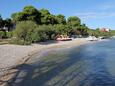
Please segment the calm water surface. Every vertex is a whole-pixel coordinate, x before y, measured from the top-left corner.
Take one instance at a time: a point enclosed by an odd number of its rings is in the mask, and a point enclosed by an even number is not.
[[[30,59],[31,64],[25,64],[24,67],[23,67],[27,75],[20,85],[21,86],[115,86],[115,39],[111,39],[113,40],[109,40],[96,43],[92,43],[87,45],[85,45],[78,47],[64,49],[50,50],[52,51],[43,52],[42,55],[45,55],[41,58],[43,59],[37,59],[40,57],[36,54],[35,58]]]

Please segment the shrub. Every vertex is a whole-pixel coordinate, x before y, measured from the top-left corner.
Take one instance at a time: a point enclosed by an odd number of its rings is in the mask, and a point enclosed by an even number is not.
[[[12,36],[12,32],[6,32],[6,36],[7,38],[11,38]]]
[[[6,32],[4,31],[0,31],[0,39],[5,38],[6,38]]]
[[[33,22],[31,21],[21,21],[23,22],[19,22],[16,26],[16,28],[14,32],[14,37],[16,37],[15,41],[16,41],[17,44],[21,44],[20,43],[24,45],[29,44],[30,44],[35,40],[34,35],[35,32],[36,34],[36,29],[37,25]]]
[[[22,40],[15,38],[13,38],[7,42],[9,42],[9,44],[13,44],[24,45],[30,45],[31,43],[32,42]]]
[[[43,26],[39,26],[39,33],[41,34],[45,34],[40,36],[42,36],[42,38],[44,38],[46,40],[50,40],[54,39],[53,36],[54,35],[56,34],[54,27],[51,25],[41,25]]]
[[[33,34],[32,35],[32,39],[33,41],[31,42],[36,42],[43,41],[50,40],[54,39],[55,31],[52,25],[43,25],[39,26],[39,27],[35,29],[35,33]]]
[[[66,25],[58,24],[54,26],[55,30],[55,31],[57,34],[61,34],[65,35],[66,33],[66,36],[69,32],[68,26]]]

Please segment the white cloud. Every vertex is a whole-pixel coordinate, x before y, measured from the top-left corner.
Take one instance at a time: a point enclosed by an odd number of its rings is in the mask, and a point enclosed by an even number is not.
[[[102,10],[107,10],[114,9],[115,7],[115,3],[105,3],[101,4],[98,8]]]
[[[81,13],[76,13],[75,15],[83,19],[101,19],[106,18],[115,17],[115,12],[110,12],[112,13],[106,12],[83,12]]]
[[[99,19],[110,18],[115,17],[115,10],[114,12],[115,6],[115,1],[113,1],[109,0],[111,1],[101,3],[91,8],[88,12],[84,12],[76,13],[75,15],[83,19]]]

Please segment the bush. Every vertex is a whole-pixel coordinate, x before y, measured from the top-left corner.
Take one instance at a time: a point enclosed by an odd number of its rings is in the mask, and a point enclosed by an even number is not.
[[[11,38],[13,34],[11,33],[13,32],[6,32],[6,36],[7,38]]]
[[[66,25],[58,24],[54,26],[55,30],[56,33],[59,34],[66,35],[70,32],[68,26]]]
[[[49,40],[54,39],[55,31],[52,25],[43,25],[38,27],[34,22],[30,21],[21,21],[23,22],[19,22],[16,26],[16,28],[13,32],[13,36],[16,38],[12,40],[11,43],[24,45],[34,43],[36,42]]]
[[[30,45],[32,43],[28,41],[29,42],[15,38],[13,38],[7,42],[9,42],[9,44],[13,44],[24,45]]]
[[[50,40],[54,39],[53,36],[54,35],[56,34],[54,27],[51,25],[41,25],[43,26],[39,26],[38,30],[39,28],[39,32],[41,35],[39,36],[43,36],[41,37],[45,39],[43,40]],[[42,35],[43,34],[45,35]]]
[[[36,30],[34,34],[32,35],[33,41],[34,42],[38,42],[42,41],[51,40],[55,38],[53,36],[55,35],[55,31],[52,25],[41,25],[43,26],[39,26],[39,27],[34,30]]]
[[[34,22],[30,21],[21,21],[23,22],[19,22],[16,26],[16,28],[14,32],[14,37],[16,37],[15,41],[16,41],[17,44],[24,44],[22,45],[30,44],[34,41],[35,41],[34,35],[36,32],[36,28],[37,26]]]
[[[5,38],[6,38],[6,32],[4,31],[0,31],[0,39]]]

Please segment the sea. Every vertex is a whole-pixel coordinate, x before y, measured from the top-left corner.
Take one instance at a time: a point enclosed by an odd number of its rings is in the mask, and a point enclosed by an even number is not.
[[[20,83],[18,82],[16,83],[20,86],[115,86],[115,39],[106,39],[108,40],[103,40],[98,42],[94,42],[83,45],[70,48],[53,49],[45,52],[42,52],[41,58],[39,60],[39,54],[36,54],[34,57],[36,58],[30,59],[30,61],[31,63],[23,65],[22,69],[19,70],[22,70],[27,73],[26,74],[25,76],[18,78],[21,79],[22,79]]]

